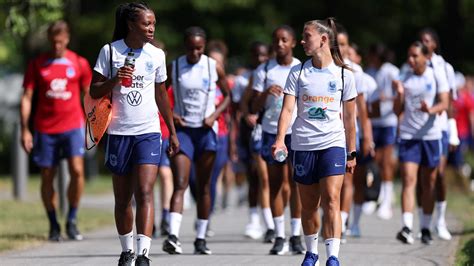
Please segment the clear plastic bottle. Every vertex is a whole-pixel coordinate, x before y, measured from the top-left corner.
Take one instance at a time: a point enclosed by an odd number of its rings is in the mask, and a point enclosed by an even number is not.
[[[279,162],[284,162],[288,155],[286,151],[282,149],[278,149],[275,153],[275,160]]]
[[[125,60],[124,66],[128,66],[134,68],[135,64],[134,52],[129,52],[126,57]],[[132,78],[123,78],[121,81],[122,86],[126,87],[130,87],[132,84]]]

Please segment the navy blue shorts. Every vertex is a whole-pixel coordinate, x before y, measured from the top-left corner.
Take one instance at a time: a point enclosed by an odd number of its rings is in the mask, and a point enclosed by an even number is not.
[[[390,145],[394,145],[396,142],[396,127],[373,127],[373,137],[376,149],[377,148],[381,148]]]
[[[180,152],[185,154],[191,161],[195,161],[201,155],[206,151],[217,152],[217,136],[213,129],[201,127],[202,128],[177,128],[177,136],[180,143]]]
[[[160,166],[166,167],[170,167],[170,161],[167,152],[167,150],[169,146],[169,138],[167,138],[162,140],[162,146],[159,166],[162,167]]]
[[[161,133],[149,133],[135,136],[113,135],[108,136],[106,147],[105,164],[111,172],[117,175],[123,176],[129,173],[132,169],[133,165],[148,164],[159,165],[161,156]]]
[[[429,167],[434,168],[438,166],[440,161],[441,151],[441,140],[405,140],[401,139],[399,146],[399,158],[400,162],[411,162],[416,163],[420,165]]]
[[[283,164],[287,162],[288,158],[291,158],[292,154],[291,145],[291,134],[287,134],[285,137],[285,144],[289,153],[287,159],[282,162],[278,162],[273,158],[271,146],[275,143],[276,138],[276,134],[272,134],[264,132],[263,133],[263,139],[261,153],[262,158],[266,161],[266,163],[270,165],[275,164]]]
[[[57,134],[49,134],[37,132],[34,133],[32,157],[35,164],[39,167],[54,167],[59,163],[60,159],[78,156],[83,156],[84,154],[85,141],[84,128],[79,128]]]
[[[293,178],[295,182],[308,185],[319,183],[320,179],[325,177],[345,174],[346,164],[346,149],[339,147],[332,147],[324,150],[304,151],[293,151],[293,159],[294,173]]]
[[[441,146],[442,144],[442,156],[443,156],[447,157],[449,154],[449,141],[448,132],[446,131],[442,131]]]
[[[261,153],[261,150],[263,146],[263,131],[261,130],[261,126],[259,123],[251,133],[250,141],[249,146],[250,144],[250,151],[255,154],[257,154]]]

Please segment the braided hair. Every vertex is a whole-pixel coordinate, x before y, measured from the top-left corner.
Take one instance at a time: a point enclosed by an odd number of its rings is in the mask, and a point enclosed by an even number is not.
[[[150,10],[147,4],[143,2],[133,2],[131,3],[125,3],[118,6],[116,10],[115,17],[115,26],[112,41],[115,41],[126,38],[129,32],[129,29],[127,23],[128,21],[135,22],[138,18],[140,12]]]

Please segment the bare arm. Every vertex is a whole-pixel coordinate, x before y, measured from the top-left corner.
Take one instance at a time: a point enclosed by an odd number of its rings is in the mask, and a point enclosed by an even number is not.
[[[229,105],[231,101],[230,92],[226,79],[226,76],[224,68],[218,64],[217,63],[216,68],[218,76],[217,84],[221,90],[222,93],[224,97],[223,101],[217,106],[215,112],[205,119],[204,124],[211,128],[214,122],[219,116]]]
[[[296,103],[296,97],[292,95],[285,94],[284,96],[282,109],[280,115],[279,119],[278,124],[277,134],[275,142],[272,147],[272,153],[275,157],[275,152],[280,149],[287,151],[287,147],[285,145],[284,140],[293,115],[294,107]]]
[[[33,139],[32,134],[28,126],[28,122],[30,118],[33,94],[33,89],[25,89],[23,94],[21,98],[20,107],[21,139],[24,150],[28,153],[30,153],[33,147]]]
[[[363,94],[359,94],[356,98],[357,112],[363,134],[362,153],[366,157],[371,151],[373,147],[372,125],[368,116],[367,108]]]
[[[356,103],[355,98],[350,100],[343,102],[343,120],[345,132],[346,142],[346,148],[348,152],[356,151],[356,138],[355,123],[356,119],[355,112]],[[353,173],[356,165],[356,158],[347,161],[346,168],[347,172]]]
[[[439,114],[448,109],[449,105],[449,93],[447,92],[442,92],[444,93],[440,93],[436,96],[438,97],[438,102],[434,105],[432,107],[428,107],[426,103],[427,102],[422,101],[420,110],[429,114]]]
[[[132,78],[133,68],[126,66],[119,68],[116,76],[110,79],[106,78],[101,74],[95,71],[94,70],[91,84],[90,95],[93,99],[97,99],[102,97],[110,93],[115,86],[117,86],[122,78]]]
[[[397,94],[394,101],[394,113],[398,116],[399,116],[403,113],[404,107],[404,89],[402,84],[400,81],[396,81],[395,83],[394,81],[394,86],[397,92]]]

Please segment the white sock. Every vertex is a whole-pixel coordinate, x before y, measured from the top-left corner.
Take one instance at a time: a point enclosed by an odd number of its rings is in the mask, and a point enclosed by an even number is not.
[[[439,227],[446,227],[446,222],[445,217],[447,205],[447,202],[445,201],[436,202],[436,204],[437,220],[436,225]]]
[[[301,232],[301,218],[291,218],[291,235],[294,236],[299,236],[301,235],[300,230]]]
[[[263,208],[262,211],[265,224],[268,230],[269,229],[273,230],[275,229],[275,225],[273,220],[272,213],[270,208]]]
[[[249,207],[249,212],[250,224],[260,224],[258,212],[258,208],[256,207],[251,207],[250,209]]]
[[[423,229],[430,229],[430,227],[432,216],[431,214],[423,214],[422,218],[422,222],[421,227]]]
[[[318,254],[318,233],[310,235],[304,235],[305,244],[306,244],[307,251],[312,253],[314,254]]]
[[[341,213],[342,230],[342,232],[345,232],[346,230],[346,224],[348,217],[348,213],[344,211],[339,212]]]
[[[420,230],[423,228],[423,215],[424,215],[422,207],[418,207],[418,218]]]
[[[383,205],[386,207],[391,207],[392,202],[393,188],[393,182],[391,181],[383,181],[381,185],[383,186],[382,191],[384,191],[383,199],[382,204]]]
[[[147,236],[142,234],[138,234],[137,237],[137,255],[143,255],[146,257],[148,257],[151,245],[151,238]]]
[[[170,215],[170,234],[172,235],[176,235],[174,236],[179,237],[179,233],[182,219],[182,214],[175,212],[171,212]]]
[[[408,227],[411,231],[413,227],[413,213],[409,212],[403,212],[402,215],[402,225]]]
[[[198,219],[197,220],[197,238],[200,239],[205,239],[206,232],[208,224],[208,220]]]
[[[354,204],[353,211],[353,223],[351,223],[355,226],[359,226],[359,223],[362,211],[362,205],[360,204]]]
[[[126,251],[134,252],[133,233],[133,229],[131,232],[124,235],[119,235],[119,239],[122,247],[122,252],[128,252]]]
[[[285,228],[284,215],[281,216],[273,218],[276,230],[276,236],[278,237],[285,238]]]
[[[327,258],[331,257],[329,256],[335,256],[337,259],[340,247],[340,239],[334,238],[330,238],[325,240],[326,250]]]

